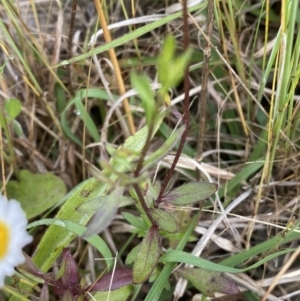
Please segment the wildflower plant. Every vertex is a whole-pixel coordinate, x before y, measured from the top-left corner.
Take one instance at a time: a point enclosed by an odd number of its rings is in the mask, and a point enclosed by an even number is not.
[[[156,164],[178,144],[183,146],[187,131],[187,125],[178,128],[165,142],[161,147],[149,154],[149,148],[153,137],[159,128],[168,110],[168,90],[182,80],[183,74],[178,71],[176,74],[166,73],[160,78],[161,86],[156,93],[152,91],[149,80],[145,75],[131,74],[131,84],[139,95],[145,114],[146,126],[127,139],[124,144],[117,149],[108,148],[107,151],[111,157],[110,161],[101,158],[100,164],[103,169],[94,173],[94,177],[86,181],[72,191],[61,208],[55,219],[35,222],[29,226],[34,227],[44,223],[52,224],[43,237],[39,244],[37,251],[32,258],[32,262],[42,274],[50,270],[53,264],[74,237],[74,233],[79,235],[98,250],[104,258],[107,265],[107,274],[88,289],[91,292],[97,292],[95,296],[102,290],[107,292],[118,289],[129,284],[136,285],[146,282],[149,278],[152,282],[158,276],[161,266],[160,258],[163,252],[162,240],[176,237],[183,242],[177,247],[182,249],[190,238],[194,223],[187,232],[182,229],[170,211],[174,211],[178,207],[190,206],[211,197],[216,191],[218,187],[216,183],[200,182],[188,183],[168,192],[167,186],[172,170],[162,186],[151,184],[149,172]],[[113,256],[106,244],[98,235],[106,229],[115,217],[117,211],[128,206],[135,206],[138,212],[137,216],[132,216],[124,209],[123,216],[127,222],[133,226],[132,232],[143,238],[139,245],[132,249],[128,256],[134,257],[133,262],[125,261],[131,267],[124,269],[117,268],[112,273],[113,261]],[[176,43],[172,36],[167,36],[162,49],[162,57],[158,67],[159,73],[172,67],[179,71],[186,66],[192,54],[191,50],[187,50],[184,54],[175,58]],[[208,292],[217,291],[225,292],[223,275],[206,271],[205,285],[213,279],[216,286]],[[231,288],[225,293],[234,294],[238,292],[236,285],[231,281],[225,284]],[[195,273],[191,280],[200,281],[199,274]],[[47,279],[49,285],[54,285],[55,281]],[[64,229],[58,230],[57,225]],[[167,280],[161,282],[167,284]]]
[[[32,237],[28,234],[26,229],[27,221],[25,213],[22,209],[19,202],[13,199],[8,201],[5,196],[0,194],[0,287],[3,287],[5,278],[7,276],[12,276],[14,273],[14,268],[25,261],[25,257],[22,253],[22,248],[28,244],[32,241]]]
[[[7,176],[6,189],[9,201],[0,196],[0,299],[5,301],[34,300],[165,300],[178,299],[184,294],[191,299],[195,288],[205,294],[192,299],[206,300],[216,292],[239,294],[238,283],[266,300],[270,295],[273,285],[266,292],[262,288],[269,283],[277,268],[280,272],[272,283],[283,285],[278,278],[294,259],[293,270],[299,268],[296,257],[286,260],[288,253],[300,254],[293,248],[300,238],[297,209],[290,209],[299,193],[298,182],[290,183],[285,178],[298,178],[297,152],[299,148],[299,106],[296,102],[300,75],[300,41],[298,0],[282,1],[280,21],[267,1],[255,7],[247,0],[242,8],[233,1],[184,1],[131,1],[131,11],[138,13],[135,19],[145,25],[132,24],[116,30],[112,42],[106,37],[98,40],[99,29],[87,44],[92,28],[73,37],[77,0],[72,1],[72,19],[67,49],[63,45],[68,3],[52,2],[49,11],[33,1],[3,1],[0,5],[1,48],[8,58],[0,69],[1,97],[5,99],[4,107],[0,103],[0,145],[2,174]],[[94,1],[105,4],[97,17],[104,33],[108,31],[103,18],[119,15],[119,3],[126,13],[129,6],[120,1]],[[40,21],[39,11],[46,12],[47,32],[40,26],[38,32],[23,18],[27,2],[31,5],[36,26]],[[27,228],[36,233],[34,251],[27,256],[20,250],[33,239],[27,233],[25,215],[16,199],[32,222]],[[59,176],[72,190],[68,192],[56,182],[47,190],[43,183],[49,184],[51,177],[37,175],[37,170]],[[227,274],[250,272],[259,283],[239,281]],[[214,174],[215,181],[199,169],[201,160],[212,160],[209,173]],[[112,68],[103,53],[117,48],[118,54]],[[12,276],[16,266],[25,277],[19,282],[19,273],[4,286],[6,276]],[[128,100],[131,106],[122,113],[118,105]],[[207,229],[199,226],[201,204],[208,210],[203,210],[201,218]],[[207,20],[207,33],[202,32],[202,16]],[[57,15],[57,26],[53,26],[52,7]],[[215,196],[216,203],[213,207],[206,199]],[[177,48],[176,41],[181,35],[184,41]],[[259,298],[246,292],[249,301]],[[161,7],[166,14],[153,15]],[[280,26],[277,34],[270,25]],[[267,28],[263,37],[259,35],[262,28]],[[273,266],[271,261],[288,264]],[[183,184],[187,178],[198,181]],[[276,210],[270,214],[270,201]],[[267,231],[263,234],[261,216]],[[80,6],[87,6],[85,1],[77,1]],[[102,261],[88,260],[99,256]],[[271,178],[277,182],[268,187]],[[118,232],[117,239],[108,237]],[[164,34],[171,31],[176,38]],[[278,215],[284,225],[278,225]],[[286,289],[280,286],[278,295]],[[239,212],[238,218],[229,214]],[[208,141],[203,139],[208,130]],[[28,168],[33,174],[19,168]],[[27,197],[28,191],[36,197]],[[132,17],[129,12],[126,22]],[[126,296],[120,294],[127,289]]]

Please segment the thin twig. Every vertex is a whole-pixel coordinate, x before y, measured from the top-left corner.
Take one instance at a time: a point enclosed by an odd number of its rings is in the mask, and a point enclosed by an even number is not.
[[[67,60],[70,60],[72,56],[72,46],[74,30],[75,20],[76,16],[77,0],[72,0],[71,18],[70,23],[68,39],[67,50]],[[71,93],[72,95],[73,93],[73,88],[71,74],[71,66],[69,63],[66,67],[67,78],[68,82],[68,87]]]
[[[157,225],[156,221],[152,218],[151,214],[144,197],[142,193],[141,188],[140,189],[139,184],[132,184],[133,187],[135,191],[136,192],[141,205],[145,213],[150,221],[152,225]]]
[[[205,129],[206,111],[207,87],[209,72],[209,63],[211,52],[211,44],[207,41],[204,49],[204,53],[202,73],[202,88],[200,93],[199,110],[199,130],[197,142],[197,149],[196,160],[200,163],[203,150],[204,140]],[[209,40],[211,39],[213,26],[213,18],[214,4],[214,0],[209,0],[208,3],[207,26],[206,30],[206,34]],[[197,169],[196,176],[198,182],[201,178],[201,173],[200,169]]]

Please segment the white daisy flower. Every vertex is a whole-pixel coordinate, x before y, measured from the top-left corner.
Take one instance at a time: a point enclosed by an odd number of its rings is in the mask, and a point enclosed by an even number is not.
[[[15,200],[11,200],[7,201],[6,197],[5,197],[0,194],[0,288],[4,286],[4,280],[6,276],[12,276],[14,273],[14,267],[22,263],[24,263],[25,259],[24,255],[22,253],[22,248],[26,245],[32,241],[32,236],[29,235],[26,230],[27,221],[25,213],[22,209],[19,202]]]

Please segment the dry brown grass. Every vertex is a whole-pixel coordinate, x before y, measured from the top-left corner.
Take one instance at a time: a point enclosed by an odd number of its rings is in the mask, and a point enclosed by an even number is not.
[[[270,174],[263,163],[252,170],[246,168],[257,160],[265,161],[270,149],[263,145],[261,153],[256,152],[259,141],[266,141],[269,137],[261,135],[263,131],[267,132],[267,119],[270,115],[272,98],[275,94],[272,85],[272,71],[261,93],[262,64],[264,55],[268,60],[271,49],[264,49],[265,29],[264,22],[257,28],[256,2],[244,1],[245,8],[235,9],[235,24],[227,23],[220,14],[226,16],[228,7],[221,1],[216,1],[219,20],[215,20],[212,36],[212,42],[219,52],[213,50],[210,63],[205,129],[202,158],[203,173],[206,173],[222,186],[220,202],[204,210],[196,234],[205,247],[201,257],[217,262],[245,249],[249,249],[279,234],[283,237],[290,228],[298,225],[300,164],[299,159],[299,128],[295,126],[293,136],[282,135],[278,143],[275,160],[269,163]],[[0,16],[8,34],[0,31],[1,36],[2,62],[11,54],[15,57],[7,63],[0,81],[1,110],[6,100],[13,97],[22,101],[22,113],[16,118],[23,131],[23,136],[17,136],[10,123],[7,132],[2,131],[2,142],[4,153],[2,171],[7,182],[15,178],[19,170],[25,169],[35,173],[51,172],[62,178],[69,190],[91,176],[93,167],[99,169],[99,157],[107,155],[102,145],[93,139],[73,105],[66,114],[68,124],[72,132],[83,145],[76,143],[65,134],[61,118],[62,111],[78,90],[85,88],[98,88],[117,96],[131,89],[128,76],[132,70],[143,72],[155,81],[156,74],[155,59],[159,53],[164,37],[169,33],[175,35],[182,48],[182,20],[178,19],[114,50],[121,73],[114,73],[112,54],[104,53],[97,56],[99,66],[90,58],[70,66],[70,78],[66,69],[53,67],[67,58],[71,10],[71,2],[39,1],[31,2],[22,0],[12,3],[3,0],[0,6]],[[194,15],[190,22],[190,44],[195,50],[190,73],[191,91],[190,130],[187,143],[169,188],[190,180],[195,180],[195,154],[198,141],[198,112],[199,88],[202,82],[201,71],[202,53],[205,41],[200,29],[204,29],[205,15]],[[274,298],[285,296],[285,300],[299,300],[299,260],[288,253],[246,274],[240,275],[241,285],[251,284],[262,297],[266,286],[276,284],[272,293]],[[172,12],[177,1],[134,1],[134,12],[129,1],[112,1],[108,1],[104,11],[109,25],[126,19],[124,12],[131,18]],[[119,145],[135,130],[146,123],[139,103],[131,99],[125,113],[121,106],[114,114],[106,131],[107,143]],[[78,1],[72,47],[72,57],[86,52],[91,35],[95,31],[97,17],[94,2]],[[157,149],[179,122],[183,109],[183,87],[181,83],[171,93],[171,108],[161,132],[152,141],[151,150]],[[92,97],[83,102],[86,112],[92,119],[100,134],[106,114],[112,105],[112,101],[102,101]],[[112,249],[121,250],[124,241],[128,239],[130,227],[119,215],[105,234]],[[279,19],[280,1],[274,1],[268,39],[271,46],[279,28],[275,21]],[[150,175],[158,181],[162,180],[174,157],[170,153],[156,170],[151,170]],[[211,233],[205,235],[214,221],[233,200],[237,204],[215,227]],[[142,25],[133,25],[111,30],[112,40]],[[286,279],[275,277],[285,265],[292,276]],[[270,252],[284,248],[297,248],[298,239],[280,247],[276,245]],[[263,253],[249,258],[248,264],[255,263],[269,254]],[[297,125],[299,108],[295,103],[292,121]],[[257,300],[248,295],[242,299],[227,298],[217,300]],[[187,290],[185,297],[189,300],[196,292]],[[105,43],[105,38],[100,37],[95,46]],[[246,191],[250,192],[244,199],[236,200]],[[297,87],[292,98],[298,99],[299,87]],[[133,115],[133,124],[129,125],[127,117]],[[196,246],[191,243],[187,248],[191,252]],[[134,240],[124,254],[138,241]],[[100,70],[107,82],[102,82]],[[235,30],[230,31],[229,26],[236,26]],[[291,257],[293,262],[287,266]],[[125,84],[120,89],[120,82]],[[189,215],[183,217],[189,220]]]

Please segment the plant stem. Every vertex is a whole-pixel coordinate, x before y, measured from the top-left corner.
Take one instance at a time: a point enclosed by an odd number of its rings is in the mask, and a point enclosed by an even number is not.
[[[199,108],[199,132],[197,142],[197,150],[196,159],[200,163],[203,150],[204,138],[205,130],[206,110],[207,88],[208,79],[209,73],[209,62],[211,54],[211,44],[207,41],[204,49],[203,56],[204,54],[202,73],[202,83],[200,95]],[[211,39],[213,26],[214,0],[208,0],[208,7],[207,24],[206,33],[209,40]],[[201,178],[201,172],[198,168],[196,172],[196,178],[198,182]]]
[[[75,19],[76,17],[76,12],[77,0],[73,0],[72,3],[71,17],[69,31],[68,37],[67,52],[67,60],[71,59],[72,57],[72,46],[74,30]],[[69,91],[73,94],[73,88],[71,74],[71,66],[70,64],[66,66],[67,70],[66,69],[68,84]]]
[[[141,190],[138,184],[134,183],[136,184],[132,184],[132,185],[135,190],[140,201],[140,205],[141,205],[145,213],[150,221],[152,225],[157,225],[157,224],[154,220],[149,212],[149,209],[144,198]]]
[[[172,176],[184,146],[188,132],[189,118],[189,107],[190,103],[189,98],[189,66],[187,65],[184,72],[184,93],[185,91],[184,107],[183,122],[185,126],[185,129],[182,135],[178,149],[171,167],[168,172],[166,176],[159,194],[157,199],[155,203],[155,208],[162,202],[162,198],[168,184]],[[184,20],[183,29],[183,42],[184,50],[187,50],[189,46],[189,38],[188,21],[188,17],[187,0],[183,0],[183,22]]]

